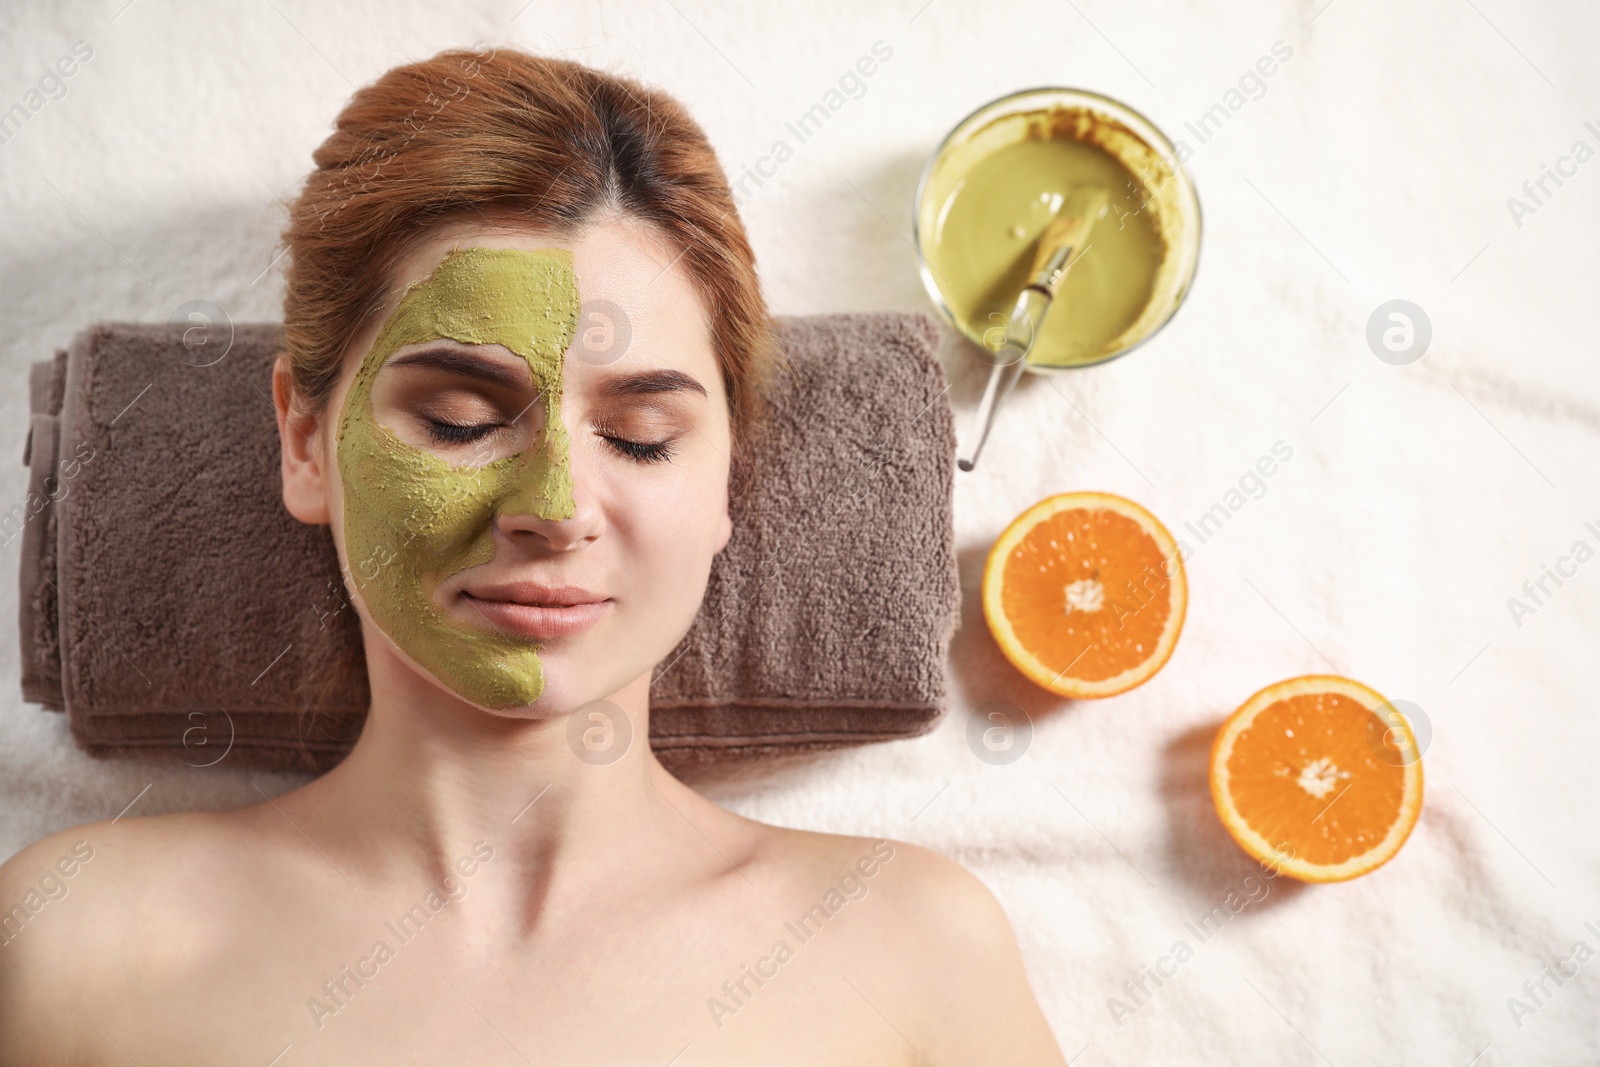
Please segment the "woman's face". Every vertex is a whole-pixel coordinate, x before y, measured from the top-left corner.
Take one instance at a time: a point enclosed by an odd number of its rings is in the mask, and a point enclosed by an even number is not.
[[[713,557],[728,540],[727,482],[731,441],[727,400],[699,295],[653,227],[613,215],[567,240],[515,228],[459,224],[434,231],[400,266],[388,307],[351,344],[324,426],[325,455],[331,456],[328,506],[340,558],[367,630],[368,670],[385,673],[383,689],[440,687],[480,707],[512,715],[562,715],[648,676],[685,634],[700,606]]]

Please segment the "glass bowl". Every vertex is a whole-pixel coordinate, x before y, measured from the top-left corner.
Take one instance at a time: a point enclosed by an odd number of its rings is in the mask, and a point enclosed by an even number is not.
[[[1046,87],[1021,90],[983,105],[959,122],[933,152],[923,170],[914,197],[913,241],[923,282],[942,318],[993,360],[995,346],[984,339],[991,321],[1008,313],[1016,295],[963,310],[927,253],[938,240],[946,217],[972,167],[996,151],[1027,140],[1054,137],[1088,141],[1107,152],[1127,170],[1141,208],[1152,207],[1152,221],[1164,247],[1147,299],[1130,323],[1105,342],[1074,353],[1070,361],[1036,362],[1032,353],[1024,368],[1037,373],[1070,370],[1107,361],[1144,343],[1167,323],[1185,298],[1196,271],[1202,223],[1198,198],[1175,147],[1147,118],[1127,106],[1102,95],[1078,89]],[[1051,315],[1071,313],[1065,307]]]

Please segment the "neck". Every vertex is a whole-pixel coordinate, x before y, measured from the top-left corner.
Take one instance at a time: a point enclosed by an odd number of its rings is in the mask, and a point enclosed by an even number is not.
[[[371,664],[372,702],[364,729],[347,759],[307,789],[317,825],[356,852],[363,870],[380,879],[417,873],[436,881],[485,842],[518,869],[600,875],[606,863],[637,854],[669,817],[681,820],[686,798],[700,799],[662,768],[649,746],[648,673],[577,713],[549,718],[515,718],[489,713],[421,681],[398,664]]]

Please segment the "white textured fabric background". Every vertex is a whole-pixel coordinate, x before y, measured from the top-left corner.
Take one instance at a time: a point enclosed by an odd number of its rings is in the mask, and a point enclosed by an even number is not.
[[[957,521],[967,608],[952,654],[958,704],[933,734],[706,784],[730,808],[780,824],[908,839],[959,858],[992,886],[1014,922],[1036,990],[1065,1052],[1079,1063],[1577,1064],[1600,1057],[1600,962],[1532,1001],[1522,987],[1560,959],[1600,952],[1600,822],[1595,804],[1600,563],[1589,559],[1520,620],[1506,603],[1581,542],[1600,549],[1600,371],[1596,371],[1594,236],[1600,232],[1600,16],[1592,5],[1478,0],[1127,4],[1073,2],[725,5],[699,0],[347,4],[254,0],[230,6],[163,0],[27,5],[11,2],[0,47],[0,109],[19,102],[80,38],[94,56],[0,146],[5,447],[0,500],[22,502],[27,368],[95,319],[163,320],[183,300],[211,299],[240,321],[278,317],[277,213],[351,90],[395,63],[483,40],[565,55],[662,85],[690,105],[735,178],[880,39],[893,55],[742,207],[772,304],[781,313],[930,308],[909,245],[912,191],[926,157],[949,127],[978,104],[1027,85],[1079,85],[1125,100],[1189,146],[1206,224],[1197,283],[1172,325],[1135,355],[1063,378],[1024,380],[975,474],[957,474]],[[1334,668],[1423,709],[1432,728],[1422,822],[1392,864],[1347,885],[1302,887],[1282,879],[1202,945],[1183,926],[1222,902],[1253,868],[1215,819],[1204,780],[1208,747],[1219,720],[1263,684]],[[1192,546],[1189,620],[1170,665],[1144,688],[1103,702],[1063,703],[1013,673],[990,641],[974,594],[986,547],[1010,518],[1047,493],[1093,487],[1142,501]],[[72,748],[62,719],[18,700],[14,578],[6,581],[0,650],[11,694],[0,716],[0,856],[55,829],[116,814],[236,805],[259,799],[244,773],[91,761]],[[1033,716],[1032,747],[1009,767],[980,763],[965,741],[972,708],[1011,700]],[[1433,324],[1424,358],[1400,367],[1376,359],[1364,337],[1373,309],[1396,297],[1416,302]],[[1280,440],[1294,455],[1202,546],[1184,531]],[[1203,145],[1187,129],[1280,40],[1294,53]],[[963,432],[982,386],[979,360],[951,333],[943,352]],[[1123,991],[1182,937],[1197,953],[1148,1000]],[[1566,171],[1534,201],[1522,189],[1546,165]],[[271,793],[293,778],[254,776]],[[1111,997],[1138,1009],[1114,1019]],[[18,540],[2,561],[15,576]]]

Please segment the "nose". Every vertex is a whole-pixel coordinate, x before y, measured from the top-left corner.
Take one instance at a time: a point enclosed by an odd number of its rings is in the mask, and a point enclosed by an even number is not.
[[[570,551],[598,538],[605,527],[597,493],[589,491],[594,485],[586,462],[574,455],[565,425],[556,425],[540,435],[541,441],[521,454],[511,470],[512,488],[499,503],[495,521],[500,531],[513,541],[540,540],[556,551]]]

